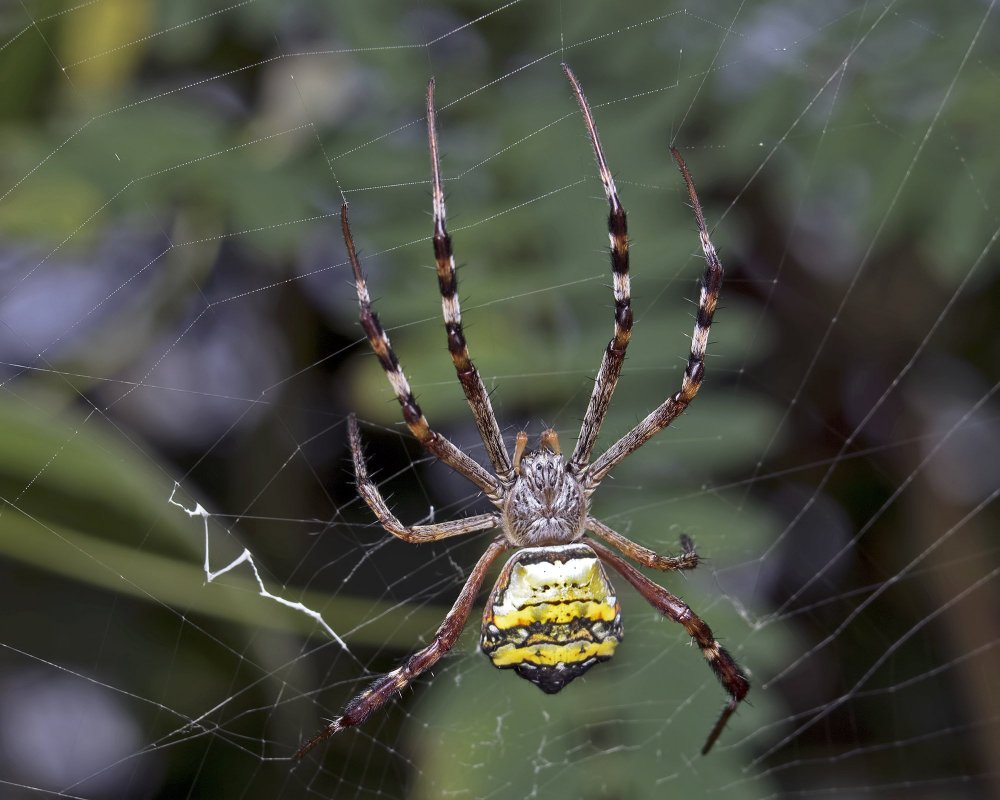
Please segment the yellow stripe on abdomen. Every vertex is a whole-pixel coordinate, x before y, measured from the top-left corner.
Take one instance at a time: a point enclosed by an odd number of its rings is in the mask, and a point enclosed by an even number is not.
[[[492,661],[498,668],[511,667],[526,663],[541,666],[555,667],[559,664],[578,665],[591,659],[606,660],[611,658],[618,643],[617,639],[611,638],[603,642],[575,643],[561,645],[552,643],[536,644],[526,647],[518,647],[511,645],[503,645],[490,655]]]
[[[616,608],[603,601],[578,601],[559,603],[545,603],[513,609],[506,613],[494,614],[491,621],[500,630],[529,626],[534,623],[553,624],[566,624],[575,619],[610,622],[614,621],[618,613]]]

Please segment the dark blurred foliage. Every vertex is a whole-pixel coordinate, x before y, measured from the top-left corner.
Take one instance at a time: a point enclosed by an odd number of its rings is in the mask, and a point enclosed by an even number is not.
[[[25,2],[0,5],[0,451],[0,598],[0,795],[37,797],[36,789],[84,797],[484,796],[623,797],[863,792],[869,796],[984,797],[998,790],[997,522],[992,504],[1000,482],[996,328],[1000,88],[997,19],[989,3],[822,4],[776,0],[701,4],[520,2],[505,6],[348,0],[216,4],[122,0]],[[629,639],[616,659],[543,704],[537,690],[476,656],[474,621],[454,656],[356,733],[343,734],[293,770],[286,757],[352,695],[431,635],[483,545],[483,537],[413,549],[380,533],[355,495],[345,450],[345,414],[358,413],[377,477],[403,520],[454,517],[484,509],[466,482],[427,459],[405,435],[388,384],[361,340],[336,214],[345,198],[377,307],[433,425],[478,457],[483,455],[445,348],[430,247],[424,93],[428,75],[437,75],[442,147],[468,339],[507,435],[552,425],[571,443],[612,324],[603,198],[578,114],[558,65],[565,58],[582,79],[630,218],[636,334],[602,442],[608,443],[678,386],[701,268],[690,212],[666,148],[672,140],[685,152],[728,272],[702,395],[677,425],[623,465],[595,498],[595,513],[649,547],[671,552],[683,530],[694,537],[707,565],[676,586],[754,672],[753,698],[709,760],[695,756],[723,697],[694,649],[629,591],[622,594]],[[177,481],[177,503],[207,508],[213,570],[250,548],[269,590],[318,610],[350,647],[347,653],[307,617],[265,599],[245,567],[205,585],[203,520],[167,502]]]

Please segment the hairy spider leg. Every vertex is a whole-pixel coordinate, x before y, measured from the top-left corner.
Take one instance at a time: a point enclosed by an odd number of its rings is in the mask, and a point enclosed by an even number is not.
[[[691,402],[700,388],[705,372],[704,362],[710,328],[723,281],[723,268],[711,241],[692,178],[682,157],[676,148],[671,147],[671,153],[683,177],[695,216],[706,265],[701,287],[697,314],[691,341],[691,347],[680,390],[670,397],[610,447],[585,470],[583,479],[589,491],[593,491],[603,478],[621,461],[670,424]]]
[[[453,606],[438,629],[430,644],[412,655],[397,669],[378,678],[348,704],[341,715],[300,747],[293,757],[298,761],[319,743],[346,728],[361,724],[367,717],[436,663],[452,647],[464,628],[487,572],[494,560],[510,546],[501,535],[492,542],[476,564]]]
[[[455,520],[448,520],[424,525],[406,526],[392,513],[377,487],[368,474],[363,451],[359,427],[356,416],[352,413],[348,418],[349,444],[353,459],[358,492],[375,515],[380,525],[391,534],[409,543],[427,543],[453,536],[501,527],[503,517],[498,513],[488,513]]]
[[[608,221],[611,264],[615,305],[614,333],[604,353],[574,451],[569,462],[571,471],[578,472],[586,466],[606,415],[615,387],[620,376],[631,334],[633,318],[630,302],[629,249],[626,213],[620,202],[616,187],[602,148],[591,110],[577,78],[566,63],[561,65],[569,81],[582,113],[598,166],[600,177],[610,209]]]
[[[586,529],[595,534],[632,560],[647,567],[661,571],[691,570],[697,567],[700,560],[689,537],[682,534],[680,541],[682,553],[678,556],[661,555],[636,543],[612,529],[596,518],[588,516],[586,520]]]
[[[609,564],[617,571],[655,608],[670,619],[682,625],[698,646],[709,665],[730,697],[722,713],[710,732],[701,752],[703,756],[710,751],[729,719],[750,690],[749,680],[737,663],[715,638],[708,624],[694,613],[687,604],[664,588],[653,582],[612,551],[595,542],[589,545],[596,551],[602,560]]]
[[[362,272],[349,225],[347,203],[341,207],[341,222],[344,239],[354,276],[360,311],[360,322],[370,344],[385,372],[401,407],[404,420],[412,435],[433,455],[476,485],[492,499],[500,498],[502,486],[487,470],[445,438],[430,428],[429,424],[415,398],[388,337],[373,308]]]
[[[460,303],[458,298],[456,269],[451,239],[446,229],[446,208],[441,172],[434,100],[435,82],[433,78],[429,81],[427,93],[427,121],[432,170],[433,221],[434,225],[433,240],[438,281],[441,296],[448,346],[457,374],[490,460],[499,478],[508,483],[513,477],[514,472],[511,460],[503,440],[490,398],[479,373],[471,359],[462,327]]]

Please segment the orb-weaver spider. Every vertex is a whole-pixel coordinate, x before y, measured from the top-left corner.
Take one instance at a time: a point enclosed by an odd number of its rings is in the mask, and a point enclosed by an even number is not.
[[[429,426],[371,303],[350,231],[346,203],[341,210],[342,230],[355,280],[362,327],[395,392],[410,432],[430,453],[477,486],[495,507],[494,511],[453,521],[407,526],[394,516],[367,472],[357,420],[352,414],[347,422],[358,491],[387,532],[410,543],[421,543],[488,529],[501,530],[482,555],[432,641],[395,670],[379,678],[347,705],[343,713],[298,749],[299,759],[319,742],[362,721],[440,659],[451,648],[464,628],[490,565],[503,551],[517,548],[501,572],[487,602],[482,627],[481,648],[498,668],[508,668],[552,694],[599,662],[609,659],[623,636],[619,603],[601,562],[615,569],[657,610],[686,628],[730,696],[701,751],[707,753],[750,688],[749,679],[707,626],[683,601],[642,574],[615,552],[585,535],[589,532],[643,566],[663,571],[695,569],[699,561],[689,537],[681,536],[681,555],[663,556],[635,543],[588,514],[590,497],[611,470],[681,414],[701,387],[709,332],[724,273],[710,238],[691,176],[678,150],[671,148],[693,208],[706,263],[691,347],[680,388],[595,460],[589,460],[622,368],[632,329],[626,216],[600,143],[591,111],[574,72],[562,65],[581,110],[610,208],[609,231],[615,305],[614,335],[606,348],[573,454],[565,461],[555,430],[544,430],[536,450],[527,450],[527,433],[518,432],[512,456],[508,453],[485,386],[470,357],[463,332],[452,246],[448,233],[435,118],[433,78],[428,85],[427,116],[431,158],[435,257],[449,352],[492,466],[494,475]]]

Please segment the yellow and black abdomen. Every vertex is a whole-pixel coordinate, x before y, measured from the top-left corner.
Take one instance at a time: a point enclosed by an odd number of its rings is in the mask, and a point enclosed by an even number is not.
[[[602,565],[594,551],[584,543],[546,547],[528,548],[517,551],[504,567],[486,605],[482,631],[481,647],[497,668],[510,668],[548,693],[554,693],[597,663],[610,659],[623,635],[619,603]]]

